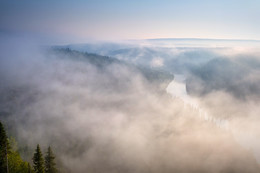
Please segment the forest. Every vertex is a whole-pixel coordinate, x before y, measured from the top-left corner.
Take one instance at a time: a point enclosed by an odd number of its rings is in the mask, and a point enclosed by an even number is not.
[[[56,168],[55,157],[55,156],[50,146],[48,148],[45,154],[43,156],[39,143],[37,146],[34,154],[31,161],[24,161],[19,152],[18,148],[19,146],[13,137],[8,137],[7,133],[1,121],[0,122],[0,172],[3,173],[57,173],[58,169]]]

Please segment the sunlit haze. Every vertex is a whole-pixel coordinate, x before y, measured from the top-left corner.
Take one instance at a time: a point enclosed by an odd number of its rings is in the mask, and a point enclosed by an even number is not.
[[[260,173],[260,21],[260,1],[256,0],[104,0],[41,0],[0,0],[0,173],[156,173]]]

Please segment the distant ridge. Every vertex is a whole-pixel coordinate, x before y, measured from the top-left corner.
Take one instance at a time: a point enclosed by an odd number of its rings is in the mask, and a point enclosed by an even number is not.
[[[248,39],[220,39],[204,38],[153,38],[151,39],[145,39],[143,40],[152,41],[230,41],[245,42],[260,42],[260,40]]]

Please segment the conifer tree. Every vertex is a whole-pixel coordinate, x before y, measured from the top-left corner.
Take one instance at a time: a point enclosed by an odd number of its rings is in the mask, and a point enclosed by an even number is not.
[[[33,164],[35,165],[33,165],[35,173],[44,173],[44,161],[41,151],[39,144],[38,144],[33,157]]]
[[[3,173],[8,173],[8,155],[10,148],[8,140],[6,133],[6,132],[3,125],[0,120],[0,172]]]
[[[55,160],[55,156],[53,152],[52,151],[51,147],[49,145],[47,152],[46,151],[45,162],[45,173],[57,173],[57,170]]]

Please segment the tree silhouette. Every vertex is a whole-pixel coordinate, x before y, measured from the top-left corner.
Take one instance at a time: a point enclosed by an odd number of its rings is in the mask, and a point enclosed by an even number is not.
[[[55,156],[53,152],[52,151],[51,147],[49,145],[47,152],[46,151],[45,162],[45,173],[57,173],[57,170],[55,160]]]
[[[38,144],[33,157],[33,165],[35,173],[44,173],[44,161],[41,151],[39,144]]]
[[[10,147],[6,133],[6,132],[3,125],[0,120],[0,172],[2,173],[6,173],[10,172],[8,170],[8,152],[9,154]]]

